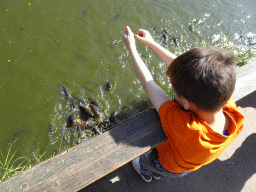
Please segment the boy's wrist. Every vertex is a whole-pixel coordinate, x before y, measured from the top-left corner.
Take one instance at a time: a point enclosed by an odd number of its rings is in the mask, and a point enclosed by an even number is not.
[[[157,44],[154,40],[152,43],[151,41],[148,45],[148,48],[149,46],[152,50],[155,46],[156,47]]]
[[[130,53],[131,52],[137,51],[136,46],[137,45],[130,45],[128,49],[129,49]]]

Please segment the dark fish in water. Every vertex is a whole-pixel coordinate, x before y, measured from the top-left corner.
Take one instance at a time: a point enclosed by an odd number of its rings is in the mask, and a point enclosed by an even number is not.
[[[250,45],[255,45],[256,44],[255,37],[256,36],[248,35],[250,36],[246,35],[248,36],[242,35],[240,35],[240,38],[244,41],[246,42],[244,43],[248,43]],[[225,35],[229,37],[229,35],[225,34]]]
[[[122,57],[117,55],[113,55],[115,59],[119,60],[120,63],[126,63],[128,61],[123,60],[123,58]]]
[[[49,126],[48,132],[51,133],[52,133],[53,129],[53,125],[51,123]]]
[[[82,13],[81,16],[84,17],[85,17],[87,10],[87,8],[85,8]]]
[[[99,127],[96,125],[95,127],[94,125],[92,129],[95,134],[95,135],[99,135],[103,132],[101,132]]]
[[[116,39],[113,43],[112,48],[113,46],[113,48],[118,46],[118,45],[121,41],[122,40],[117,41]]]
[[[164,29],[163,28],[163,33],[164,33],[168,35],[168,32]]]
[[[87,105],[87,104],[84,99],[76,97],[73,97],[75,101],[79,102],[78,103],[83,105]]]
[[[115,17],[114,15],[112,19],[115,20],[119,18],[120,14],[121,13],[115,15]]]
[[[180,39],[179,41],[178,37],[173,36],[172,39],[172,41],[176,47],[178,47],[180,43]]]
[[[155,32],[155,28],[153,26],[149,25],[148,28],[152,30],[154,32]]]
[[[67,97],[71,97],[71,95],[68,89],[63,85],[61,85],[62,87],[62,91],[63,91],[65,96]]]
[[[189,31],[192,32],[193,32],[193,24],[191,22],[188,26]]]
[[[98,107],[93,104],[89,103],[91,104],[89,105],[93,114],[96,115],[98,115]]]
[[[88,118],[95,116],[94,115],[90,109],[86,107],[82,106],[79,105],[79,109],[82,116]]]
[[[109,120],[110,122],[114,122],[116,120],[117,112],[118,111],[115,111],[110,115]]]
[[[92,101],[91,99],[90,104],[96,105],[95,106],[99,107],[99,103],[97,101],[93,100]]]
[[[164,28],[163,29],[161,25],[158,25],[158,26],[160,29],[160,34],[164,43],[167,43],[169,34],[168,33]]]
[[[75,119],[74,115],[70,114],[68,116],[67,123],[67,127],[72,127],[74,123]]]
[[[103,119],[103,124],[111,123],[110,122],[108,117],[107,117]]]
[[[107,117],[103,119],[102,124],[107,128],[109,128],[111,125],[111,123],[108,117]]]
[[[81,127],[78,123],[77,125],[77,129],[78,137],[79,139],[82,135],[82,132]]]
[[[75,109],[76,107],[76,105],[74,103],[70,102],[69,103],[70,108]]]
[[[82,143],[81,139],[79,138],[77,138],[76,144],[78,145]]]
[[[168,39],[168,32],[164,29],[162,29],[162,32],[161,32],[163,40],[164,40],[164,43],[167,43]]]
[[[79,59],[83,61],[86,61],[87,60],[86,56],[85,56],[82,54],[78,52],[73,52],[77,57]]]
[[[24,128],[23,130],[19,131],[12,136],[8,141],[9,143],[14,139],[21,134],[22,134],[26,131],[25,130]]]
[[[112,87],[112,83],[108,80],[106,84],[107,89],[109,89],[109,91]]]
[[[141,59],[146,59],[146,56],[142,54],[140,54]]]

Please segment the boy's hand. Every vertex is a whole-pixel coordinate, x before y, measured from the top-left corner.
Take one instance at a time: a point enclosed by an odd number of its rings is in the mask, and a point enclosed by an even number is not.
[[[135,48],[136,48],[135,40],[134,38],[134,34],[131,30],[129,26],[126,26],[126,29],[124,33],[123,34],[123,38],[124,42],[128,49]]]
[[[136,35],[135,34],[136,39],[143,43],[144,44],[148,46],[154,43],[155,42],[154,40],[148,31],[141,29],[139,29]]]

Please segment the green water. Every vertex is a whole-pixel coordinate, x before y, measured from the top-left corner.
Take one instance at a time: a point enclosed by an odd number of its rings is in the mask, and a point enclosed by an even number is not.
[[[13,150],[17,150],[16,158],[23,155],[34,161],[35,156],[39,157],[46,152],[43,159],[51,157],[57,150],[62,139],[61,135],[65,129],[65,124],[68,113],[72,112],[68,106],[66,99],[61,92],[60,83],[64,84],[74,96],[86,99],[95,99],[100,103],[102,117],[107,116],[115,110],[119,111],[131,102],[143,100],[147,98],[138,81],[126,48],[122,41],[114,48],[113,43],[122,39],[122,34],[128,24],[135,33],[140,28],[149,30],[156,41],[172,51],[177,50],[171,38],[176,36],[180,41],[180,48],[184,50],[197,45],[203,41],[210,42],[222,37],[221,33],[226,33],[234,37],[233,41],[238,43],[244,49],[251,47],[254,51],[256,39],[255,34],[256,26],[255,17],[256,3],[252,0],[214,0],[210,1],[192,0],[173,0],[121,1],[111,0],[107,1],[91,0],[13,0],[7,1],[1,0],[0,5],[0,47],[1,57],[0,80],[0,104],[1,108],[0,115],[1,124],[0,137],[0,150],[6,156],[9,145],[8,141],[17,131],[25,130],[16,136],[18,141],[13,144]],[[149,68],[166,90],[170,87],[167,79],[163,74],[166,68],[164,64],[153,51],[138,42],[138,49]],[[161,31],[163,27],[169,34],[167,44],[163,42]],[[114,84],[111,92],[105,89],[106,80],[110,80]],[[193,31],[191,32],[188,27],[193,22]]]

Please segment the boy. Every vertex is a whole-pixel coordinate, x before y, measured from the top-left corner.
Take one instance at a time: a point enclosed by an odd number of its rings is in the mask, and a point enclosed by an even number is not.
[[[231,97],[235,87],[236,77],[236,69],[235,60],[233,56],[214,47],[205,47],[192,49],[177,57],[173,54],[155,42],[148,31],[139,29],[135,36],[128,26],[123,35],[123,39],[129,51],[136,71],[141,84],[148,95],[159,114],[162,125],[168,140],[146,153],[132,161],[133,167],[140,175],[144,181],[150,182],[153,178],[157,180],[164,176],[175,178],[184,176],[215,160],[224,150],[238,135],[241,131],[244,123],[244,117],[239,111]],[[154,81],[152,76],[146,66],[141,59],[137,51],[134,37],[141,42],[154,50],[162,59],[166,64],[168,69],[166,73],[169,78],[175,93],[175,100],[171,100],[167,95]]]

